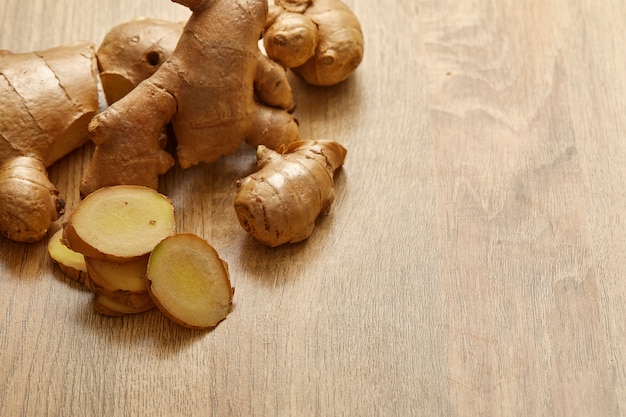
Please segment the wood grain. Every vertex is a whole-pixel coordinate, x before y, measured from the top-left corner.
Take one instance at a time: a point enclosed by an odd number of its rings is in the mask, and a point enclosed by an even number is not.
[[[321,219],[313,236],[304,243],[270,250],[255,242],[238,225],[232,207],[236,179],[252,171],[255,151],[245,146],[232,156],[187,170],[173,169],[162,179],[161,187],[175,202],[179,229],[204,236],[229,264],[235,290],[235,311],[212,332],[191,331],[173,324],[156,311],[121,319],[110,319],[93,313],[90,293],[67,279],[50,263],[45,241],[29,245],[0,241],[0,415],[171,416],[621,416],[626,414],[626,262],[626,197],[626,143],[622,138],[626,122],[626,3],[616,0],[437,0],[399,0],[391,2],[346,1],[360,19],[365,33],[366,59],[349,81],[332,88],[309,87],[291,76],[303,138],[335,138],[349,150],[346,165],[337,175],[337,199],[330,214]],[[183,21],[189,12],[173,3],[148,1],[87,3],[74,0],[6,0],[0,3],[0,50],[29,51],[87,38],[97,43],[111,26],[141,15]],[[93,151],[89,144],[52,166],[49,176],[67,198],[69,210],[78,202],[77,186]]]

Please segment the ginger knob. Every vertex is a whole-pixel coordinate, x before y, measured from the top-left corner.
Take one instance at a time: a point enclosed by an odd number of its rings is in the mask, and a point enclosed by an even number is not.
[[[321,213],[327,213],[335,198],[333,173],[343,164],[346,154],[346,149],[335,141],[299,141],[293,143],[283,155],[260,145],[257,152],[257,161],[258,171],[239,181],[234,206],[239,222],[244,229],[262,243],[272,247],[304,240],[310,236],[315,226],[316,220]]]
[[[45,236],[52,222],[58,219],[64,213],[65,201],[59,198],[57,189],[48,179],[45,166],[39,159],[30,157],[19,157],[6,161],[0,168],[0,208],[0,232],[12,240],[23,242],[36,242]]]

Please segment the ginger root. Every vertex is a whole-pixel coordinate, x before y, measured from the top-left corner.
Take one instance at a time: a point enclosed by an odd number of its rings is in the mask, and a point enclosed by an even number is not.
[[[94,118],[90,125],[91,140],[96,144],[94,155],[81,184],[81,195],[86,195],[103,186],[122,184],[133,184],[157,188],[159,175],[168,171],[174,163],[173,157],[160,146],[159,139],[165,126],[171,122],[177,142],[177,158],[183,169],[202,162],[212,162],[225,155],[235,152],[243,141],[255,146],[263,144],[273,149],[281,149],[299,138],[299,127],[290,112],[294,107],[293,97],[284,69],[264,56],[259,49],[258,42],[269,10],[266,0],[173,0],[190,8],[192,13],[170,58],[159,67],[153,75],[142,82],[129,93]]]
[[[65,203],[55,186],[48,179],[46,168],[88,141],[88,123],[98,110],[97,71],[94,45],[89,42],[79,42],[42,51],[18,54],[7,51],[0,51],[0,158],[0,233],[13,240],[23,242],[34,242],[44,237],[51,224],[63,214]]]
[[[360,64],[363,58],[364,41],[360,24],[355,14],[341,0],[276,0],[271,10],[263,37],[264,46],[269,57],[290,69],[309,84],[321,86],[328,86],[336,84],[346,79]]]
[[[112,104],[124,96],[145,79],[150,77],[173,52],[183,30],[183,24],[179,23],[150,18],[139,18],[131,21],[119,24],[110,29],[103,39],[96,53],[102,86],[108,105]]]
[[[239,222],[244,229],[262,243],[272,247],[304,240],[310,236],[320,213],[327,213],[335,198],[334,187],[334,171],[343,165],[347,150],[335,141],[298,141],[289,146],[283,155],[259,145],[257,152],[257,163],[258,171],[237,182],[238,191],[235,199],[234,206]]]

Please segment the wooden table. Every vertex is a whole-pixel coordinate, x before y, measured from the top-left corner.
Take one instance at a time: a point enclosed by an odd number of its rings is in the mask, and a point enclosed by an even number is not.
[[[8,416],[604,416],[626,415],[626,140],[626,3],[621,0],[531,0],[519,1],[421,0],[347,1],[363,25],[366,47],[365,61],[348,81],[333,88],[310,88],[292,76],[303,138],[333,138],[349,149],[345,167],[336,175],[337,199],[329,215],[321,218],[314,234],[307,242],[269,250],[249,237],[238,224],[232,206],[236,180],[252,170],[255,150],[245,146],[235,155],[187,170],[173,169],[162,179],[162,188],[175,202],[179,230],[200,234],[228,261],[236,292],[234,312],[212,332],[192,331],[173,324],[157,311],[114,320],[93,312],[91,293],[64,277],[47,256],[46,241],[24,245],[0,238],[0,415]],[[3,0],[0,4],[0,47],[20,53],[85,39],[98,43],[111,26],[142,15],[180,21],[189,15],[184,7],[165,1]],[[67,198],[69,210],[79,202],[77,185],[93,151],[89,144],[52,166],[49,176]]]

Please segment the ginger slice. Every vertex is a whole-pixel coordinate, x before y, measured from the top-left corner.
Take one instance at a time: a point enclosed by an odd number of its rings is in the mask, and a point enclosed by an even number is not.
[[[153,302],[148,293],[147,284],[145,276],[149,254],[127,262],[117,262],[106,260],[87,257],[85,260],[90,279],[90,286],[92,291],[113,299],[124,305],[134,307],[150,307],[154,306]]]
[[[94,258],[89,257],[85,259],[86,265],[92,280],[110,290],[121,290],[133,292],[143,292],[147,291],[147,283],[145,279],[145,275],[149,256],[145,255],[134,260],[126,262],[117,262]]]
[[[95,311],[101,314],[113,317],[120,317],[140,313],[149,310],[155,306],[152,304],[141,306],[130,306],[120,302],[115,298],[96,293],[94,296],[93,307]]]
[[[117,261],[129,261],[147,254],[164,238],[173,234],[175,229],[174,208],[172,203],[167,197],[148,187],[129,185],[122,185],[102,188],[89,195],[73,210],[64,226],[63,241],[71,249],[88,257]]]
[[[84,284],[88,278],[88,274],[85,259],[83,255],[73,251],[63,244],[61,243],[62,229],[60,229],[52,235],[48,243],[48,252],[53,262],[57,264],[62,273],[63,273],[71,279],[81,284]]]
[[[156,306],[168,317],[175,322],[189,328],[202,329],[214,327],[230,313],[234,290],[231,286],[227,265],[208,242],[193,234],[177,234],[166,238],[155,247],[150,256],[147,273],[149,291]]]

